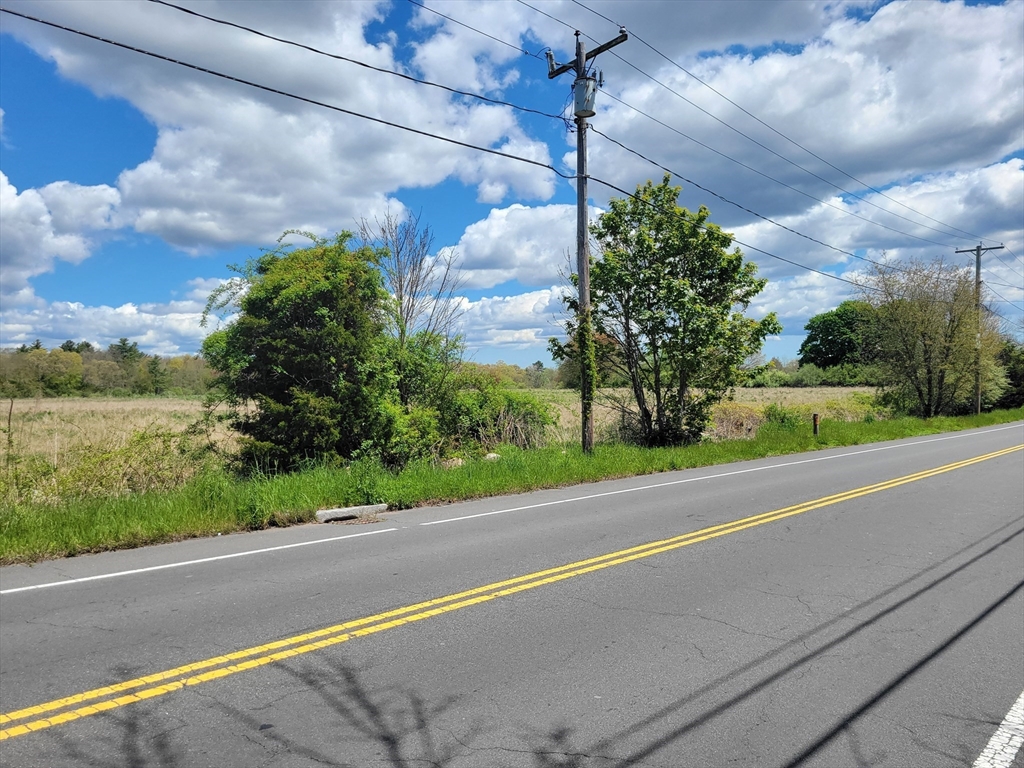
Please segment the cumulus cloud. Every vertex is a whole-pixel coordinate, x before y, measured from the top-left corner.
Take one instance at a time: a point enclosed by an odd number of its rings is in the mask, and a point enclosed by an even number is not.
[[[119,199],[117,190],[105,185],[86,187],[61,181],[38,190],[30,189],[20,193],[9,181],[6,175],[0,172],[0,299],[6,305],[30,303],[35,299],[28,279],[36,275],[51,271],[56,260],[78,263],[88,257],[96,245],[88,236],[94,232],[112,227]]]
[[[533,207],[515,204],[506,208],[494,208],[486,218],[467,227],[457,244],[465,285],[470,288],[488,288],[513,280],[525,286],[549,285],[559,280],[563,274],[574,271],[576,243],[576,205],[561,204]],[[601,211],[592,207],[590,213],[592,221]]]
[[[509,195],[544,200],[554,193],[553,173],[433,140],[156,61],[13,19],[4,27],[54,62],[62,74],[102,94],[126,98],[157,126],[158,138],[151,159],[122,173],[116,184],[122,196],[122,222],[191,252],[233,244],[270,242],[286,228],[302,228],[321,233],[339,230],[360,217],[382,213],[400,188],[430,187],[452,176],[477,187],[480,200],[497,204]],[[142,3],[24,2],[18,8],[86,30],[362,114],[548,163],[548,146],[528,136],[509,108],[457,101],[449,94],[275,43],[164,8]],[[262,23],[278,35],[300,35],[303,42],[384,68],[404,70],[390,43],[371,44],[364,38],[366,24],[380,17],[385,3],[265,3],[241,9],[234,3],[194,3],[197,10],[259,27]]]
[[[807,2],[610,0],[595,6],[610,22],[569,0],[548,0],[541,15],[518,3],[427,0],[428,6],[489,33],[488,38],[421,8],[412,10],[412,27],[376,32],[394,10],[386,3],[184,1],[191,8],[371,63],[497,96],[513,90],[521,102],[545,78],[546,65],[515,50],[552,48],[561,62],[571,57],[572,28],[603,42],[625,24],[634,38],[597,62],[607,79],[593,125],[668,168],[811,237],[859,255],[932,256],[974,244],[975,233],[1024,254],[1020,218],[1024,193],[1020,115],[1024,108],[1024,5],[811,0]],[[58,318],[73,317],[100,337],[126,319],[148,336],[158,345],[197,344],[202,332],[177,326],[202,308],[175,304],[108,307],[46,304],[32,293],[31,278],[61,262],[78,263],[118,227],[156,236],[192,254],[240,244],[268,244],[289,227],[325,234],[402,207],[402,190],[428,189],[452,178],[476,189],[477,201],[495,206],[487,217],[466,227],[458,244],[468,288],[489,289],[512,281],[541,291],[469,301],[467,331],[478,344],[534,345],[556,331],[545,316],[575,241],[575,206],[547,205],[560,183],[550,171],[438,142],[6,17],[3,28],[55,63],[61,75],[105,96],[124,98],[158,128],[151,157],[103,185],[84,187],[65,180],[20,192],[0,177],[0,274],[5,334],[68,328]],[[74,0],[22,0],[17,9],[350,110],[547,163],[555,156],[573,170],[572,136],[544,132],[505,106],[481,104],[292,48],[148,3]],[[857,269],[858,260],[774,227],[684,182],[683,205],[709,204],[714,220],[746,242],[812,267],[832,271]],[[842,300],[846,286],[750,251],[771,282],[754,309],[779,312],[788,328]],[[592,134],[590,173],[628,190],[663,171]],[[885,193],[877,194],[747,116],[678,68],[679,64],[815,153]],[[985,273],[1014,299],[1022,263],[992,255]],[[676,130],[652,122],[614,100],[626,101]],[[612,192],[594,182],[590,194],[599,205]],[[764,146],[751,143],[728,127],[748,133]],[[896,199],[944,225],[907,210]],[[783,159],[805,165],[818,179]]]
[[[756,56],[747,51],[673,48],[670,55],[687,69],[790,138],[876,188],[937,171],[958,171],[998,161],[1021,148],[1020,118],[1024,95],[1018,84],[1024,72],[1024,28],[1021,3],[982,7],[953,2],[935,5],[900,1],[883,6],[867,20],[834,17],[798,50],[772,50]],[[841,194],[832,184],[857,192],[862,186],[749,117],[673,65],[664,61],[651,73],[676,94],[646,79],[630,76],[619,79],[607,74],[611,94],[696,140],[688,139],[609,99],[600,97],[595,126],[670,168],[766,215],[794,213],[813,203],[799,191],[820,198]],[[660,170],[598,138],[591,145],[591,171],[629,189],[640,179],[660,176]],[[693,189],[684,193],[687,204],[708,203],[728,226],[744,222],[749,216]],[[787,189],[728,159],[732,158],[799,190]],[[624,70],[613,59],[606,68],[618,73]],[[762,147],[732,131],[732,127],[753,137]],[[787,158],[808,169],[820,179],[788,163]],[[722,155],[696,144],[699,140]]]
[[[563,314],[562,297],[566,289],[560,285],[524,293],[518,295],[486,297],[475,301],[463,300],[462,324],[468,346],[471,350],[483,347],[498,347],[523,348],[546,343],[547,339],[562,333],[559,323]]]
[[[186,300],[166,303],[126,304],[118,306],[86,306],[78,302],[56,302],[30,307],[18,307],[4,310],[4,343],[12,345],[29,343],[38,338],[47,347],[56,347],[66,339],[85,340],[103,348],[123,337],[129,337],[148,353],[171,355],[196,352],[209,330],[200,327],[199,323],[203,302]]]

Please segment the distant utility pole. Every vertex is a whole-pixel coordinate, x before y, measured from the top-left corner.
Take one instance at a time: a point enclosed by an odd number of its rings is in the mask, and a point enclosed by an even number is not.
[[[593,451],[594,434],[593,423],[593,400],[596,377],[596,360],[591,322],[589,253],[586,136],[587,118],[595,115],[594,106],[598,82],[585,71],[587,61],[627,40],[628,36],[624,27],[620,27],[619,36],[587,53],[578,30],[575,32],[576,59],[568,64],[557,64],[551,51],[547,50],[548,78],[552,79],[570,71],[575,71],[576,77],[574,84],[575,121],[577,128],[577,266],[579,297],[579,307],[577,321],[577,350],[580,357],[582,435],[582,449],[588,454]]]
[[[974,253],[976,258],[975,271],[975,292],[977,319],[976,341],[975,348],[975,392],[976,414],[981,414],[981,365],[980,361],[981,353],[981,255],[984,251],[1004,249],[1003,245],[997,246],[983,247],[980,242],[975,248],[955,250],[955,253]]]

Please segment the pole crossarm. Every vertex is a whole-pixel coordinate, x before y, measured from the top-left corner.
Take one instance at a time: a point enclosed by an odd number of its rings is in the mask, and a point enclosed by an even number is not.
[[[549,49],[547,56],[549,66],[548,79],[554,79],[562,74],[575,70],[578,74],[582,69],[582,64],[602,53],[624,42],[628,39],[628,34],[624,27],[620,27],[620,34],[616,38],[601,45],[591,51],[585,53],[584,62],[579,62],[578,57],[569,63],[558,65],[554,59],[553,54]],[[579,31],[575,34],[579,35]]]

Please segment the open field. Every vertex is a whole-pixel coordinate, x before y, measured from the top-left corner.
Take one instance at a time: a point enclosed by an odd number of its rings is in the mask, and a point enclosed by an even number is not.
[[[199,399],[149,398],[39,398],[7,400],[0,409],[0,424],[4,433],[0,445],[0,504],[26,500],[45,501],[97,493],[123,493],[174,488],[198,473],[216,452],[231,448],[235,439],[223,425],[213,425],[211,429],[198,428],[203,406]]]
[[[798,413],[809,421],[812,413],[817,412],[823,417],[843,421],[860,421],[870,414],[879,415],[871,403],[875,390],[869,387],[819,387],[815,388],[738,388],[732,400],[721,403],[715,410],[714,423],[710,435],[711,439],[733,439],[753,436],[763,420],[763,410],[766,405],[773,404]],[[580,403],[578,391],[562,389],[532,390],[552,407],[557,422],[550,430],[550,438],[557,442],[574,442],[579,434]],[[600,390],[595,402],[595,434],[598,440],[612,432],[618,417],[617,410],[609,403],[609,398],[627,396],[627,390]]]

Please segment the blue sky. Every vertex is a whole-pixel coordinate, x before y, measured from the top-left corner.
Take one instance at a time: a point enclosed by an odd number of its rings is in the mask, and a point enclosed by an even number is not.
[[[823,248],[684,183],[683,205],[708,205],[713,218],[743,241],[829,275],[855,280],[865,264],[838,251],[872,259],[949,257],[979,240],[1007,245],[984,261],[992,305],[1019,335],[1024,307],[1024,32],[1024,3],[798,3],[544,2],[545,16],[514,0],[425,3],[474,30],[404,1],[355,3],[181,2],[184,7],[383,67],[542,111],[558,112],[569,96],[571,77],[548,81],[544,60],[515,51],[553,48],[558,61],[570,59],[573,27],[603,43],[619,30],[586,7],[625,25],[635,37],[597,61],[607,80],[593,125],[636,151],[743,206],[838,249]],[[574,249],[575,188],[552,172],[475,153],[280,98],[0,13],[0,346],[15,346],[38,338],[51,347],[70,337],[104,345],[125,335],[160,355],[197,351],[205,331],[197,324],[204,299],[234,264],[256,255],[288,227],[331,233],[387,211],[415,214],[434,229],[436,248],[456,247],[464,269],[464,334],[477,361],[549,362],[544,340],[555,334],[566,253]],[[575,169],[575,137],[557,120],[485,104],[301,51],[143,0],[5,0],[3,7],[360,112],[551,164],[565,174]],[[786,331],[766,344],[766,356],[795,357],[807,318],[850,297],[850,284],[749,251],[770,283],[750,313],[778,312]],[[663,174],[660,169],[592,134],[589,173],[627,189]],[[776,129],[758,123],[683,71],[690,72]],[[591,205],[607,205],[608,189],[591,183]],[[838,172],[837,168],[886,193],[887,199]]]

